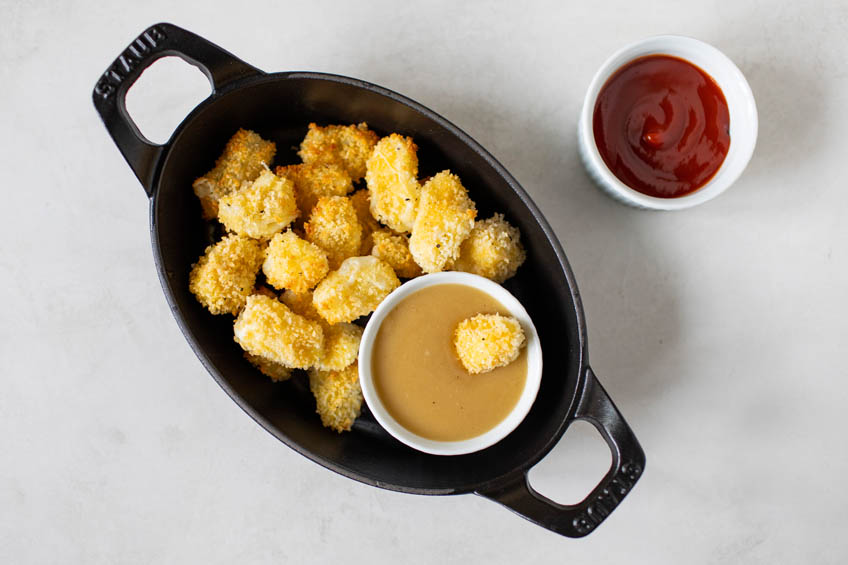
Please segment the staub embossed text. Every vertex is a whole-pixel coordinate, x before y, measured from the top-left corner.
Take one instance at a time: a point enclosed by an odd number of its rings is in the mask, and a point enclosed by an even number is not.
[[[155,50],[167,37],[163,30],[158,26],[153,26],[136,38],[117,58],[96,84],[95,93],[105,99],[113,95],[117,88],[145,56]]]
[[[574,527],[580,534],[585,534],[591,531],[604,520],[627,494],[641,474],[642,469],[640,465],[632,462],[624,463],[619,472],[612,480],[609,485],[594,496],[586,510],[573,520]]]

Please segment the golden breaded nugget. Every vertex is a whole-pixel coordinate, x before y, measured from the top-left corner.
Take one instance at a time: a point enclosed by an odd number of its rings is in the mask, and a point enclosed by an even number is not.
[[[495,214],[490,218],[476,222],[470,234],[461,245],[459,256],[450,267],[453,270],[463,271],[486,277],[496,282],[501,283],[513,276],[526,258],[526,254],[520,240],[520,231],[508,223],[502,214]]]
[[[353,190],[353,185],[347,172],[340,166],[330,163],[305,164],[291,165],[283,167],[277,167],[275,171],[277,175],[291,179],[294,184],[297,203],[303,219],[308,217],[319,198],[326,196],[345,196]]]
[[[363,332],[362,327],[348,323],[339,323],[331,325],[325,323],[323,327],[325,340],[323,353],[320,359],[313,366],[319,370],[330,371],[342,370],[356,361],[360,342]]]
[[[343,196],[321,197],[313,208],[308,220],[304,225],[306,239],[326,251],[331,270],[336,269],[346,258],[358,255],[360,250],[362,229],[357,218],[356,212],[350,199]]]
[[[234,339],[247,352],[262,357],[290,368],[307,368],[313,366],[322,356],[324,341],[323,329],[319,323],[298,315],[291,311],[285,304],[263,295],[252,295],[247,298],[246,305],[236,320],[234,326]]]
[[[280,300],[290,308],[294,312],[309,319],[317,321],[325,322],[313,305],[313,294],[311,291],[297,292],[290,290],[285,290],[280,296]]]
[[[378,136],[370,130],[365,122],[355,125],[331,125],[324,127],[320,127],[310,122],[308,131],[300,146],[298,154],[305,163],[332,163],[342,166],[350,176],[353,181],[359,181],[365,174],[366,168],[365,164],[372,149],[377,142]]]
[[[421,189],[417,179],[418,170],[417,147],[411,138],[394,133],[379,140],[367,162],[366,181],[370,195],[370,208],[374,217],[395,231],[403,233],[411,230],[415,220]]]
[[[218,216],[218,199],[241,188],[243,182],[253,182],[271,162],[276,152],[276,145],[272,142],[266,141],[253,131],[239,129],[227,143],[222,154],[217,160],[214,168],[203,176],[194,181],[193,188],[201,202],[204,219],[212,219]]]
[[[395,271],[398,276],[404,278],[413,278],[422,274],[422,270],[413,258],[409,250],[409,241],[407,235],[394,235],[389,230],[383,229],[372,233],[373,245],[371,254],[388,263]]]
[[[294,192],[294,183],[286,178],[280,178],[266,168],[252,184],[245,183],[244,187],[221,198],[218,202],[218,218],[228,230],[257,239],[268,239],[285,228],[298,217],[299,212],[296,204]]]
[[[311,320],[319,321],[324,331],[325,341],[323,353],[321,358],[314,367],[324,370],[340,370],[346,367],[357,359],[359,344],[363,329],[353,324],[341,323],[331,325],[318,313],[313,304],[311,292],[296,293],[287,289],[280,297],[281,301],[288,306],[294,312]]]
[[[198,301],[213,314],[237,314],[252,291],[257,273],[262,262],[263,254],[259,242],[248,237],[237,235],[228,235],[213,245],[206,248],[204,254],[192,268],[189,279],[189,289],[197,297]]]
[[[316,411],[319,415],[323,425],[338,432],[349,431],[355,420],[360,415],[363,398],[358,375],[358,364],[354,363],[339,371],[324,371],[316,369],[309,369],[309,379],[310,389],[316,400]]]
[[[519,321],[513,317],[496,314],[479,314],[459,322],[454,333],[454,347],[461,362],[469,373],[474,374],[488,372],[498,367],[506,366],[517,358],[521,349],[525,344],[525,336]]]
[[[350,198],[356,212],[362,231],[362,241],[359,255],[369,255],[373,245],[371,234],[377,230],[382,228],[370,211],[370,202],[369,191],[366,189],[360,189],[353,193]]]
[[[313,291],[313,303],[319,314],[329,323],[350,322],[373,311],[382,300],[393,290],[399,286],[400,282],[390,265],[373,256],[347,258],[337,271],[331,272]]]
[[[271,240],[266,251],[265,258],[262,269],[268,283],[278,289],[290,289],[296,292],[304,292],[315,286],[329,271],[327,256],[325,252],[317,246],[300,238],[293,231],[289,230],[283,233],[276,234]]]
[[[446,170],[437,174],[424,185],[415,221],[409,243],[410,252],[425,272],[430,273],[442,271],[447,263],[458,257],[461,244],[473,229],[476,215],[476,208],[457,176]]]
[[[291,369],[279,363],[270,360],[258,355],[254,355],[244,351],[244,357],[263,374],[269,377],[275,382],[281,382],[287,380],[291,377]]]

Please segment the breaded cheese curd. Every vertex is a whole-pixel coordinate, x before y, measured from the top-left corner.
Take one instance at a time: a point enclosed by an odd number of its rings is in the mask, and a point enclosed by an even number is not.
[[[340,433],[351,429],[356,418],[360,415],[363,398],[358,375],[358,363],[354,363],[339,371],[324,371],[317,369],[312,369],[308,371],[310,388],[316,401],[316,411],[319,415],[323,425]]]
[[[369,191],[366,189],[359,189],[349,196],[357,215],[358,220],[362,229],[362,241],[359,255],[366,255],[370,254],[373,244],[373,240],[370,234],[382,228],[379,222],[375,219],[370,210],[370,202]]]
[[[254,355],[244,351],[244,358],[248,361],[263,374],[267,376],[274,382],[282,382],[288,380],[291,376],[291,369],[281,364],[258,355]]]
[[[467,371],[472,374],[484,373],[509,364],[518,358],[521,349],[525,344],[525,336],[519,321],[513,317],[496,314],[480,314],[461,321],[455,328],[453,342],[458,358]]]
[[[441,272],[447,263],[458,257],[461,244],[473,229],[476,212],[475,204],[469,197],[465,188],[457,176],[446,170],[437,174],[424,185],[415,221],[409,243],[409,249],[416,262],[427,273]]]
[[[323,326],[325,341],[322,356],[314,365],[316,369],[331,371],[344,369],[356,361],[363,330],[360,326],[354,324],[341,322],[331,325],[324,322]]]
[[[331,324],[342,322],[351,322],[360,317],[371,313],[387,295],[401,284],[391,266],[385,262],[373,256],[347,258],[336,271],[330,273],[313,291],[313,304],[320,315]]]
[[[498,283],[502,283],[513,276],[526,258],[526,253],[520,241],[520,231],[508,223],[502,214],[495,214],[490,218],[476,222],[468,237],[461,244],[459,256],[450,266],[451,270],[456,270],[476,274],[490,279]]]
[[[395,271],[398,277],[407,278],[413,278],[422,274],[421,267],[416,263],[409,250],[407,235],[398,235],[392,234],[388,229],[382,229],[372,233],[373,244],[371,254],[388,263]]]
[[[239,235],[228,235],[213,245],[206,248],[204,254],[192,268],[189,277],[189,290],[195,295],[199,302],[213,314],[238,314],[254,287],[256,276],[263,259],[262,249],[258,241]]]
[[[200,200],[204,219],[212,219],[218,216],[218,199],[241,188],[243,182],[253,182],[272,161],[276,152],[276,145],[272,142],[263,139],[251,130],[239,129],[227,143],[223,152],[217,160],[214,168],[194,181],[193,190]]]
[[[358,355],[358,350],[363,330],[357,325],[342,322],[332,325],[322,318],[313,305],[313,297],[310,291],[299,293],[287,290],[281,295],[280,300],[294,312],[311,320],[317,321],[321,324],[324,331],[324,346],[321,358],[314,366],[322,370],[341,370],[355,361]]]
[[[234,326],[234,339],[247,353],[260,356],[289,368],[310,368],[320,359],[324,344],[323,329],[319,323],[296,314],[280,301],[261,295],[252,295],[247,298],[246,305],[236,320]]]
[[[317,321],[324,321],[313,305],[313,293],[309,291],[298,292],[290,290],[286,290],[280,295],[279,299],[285,304],[294,312],[309,319]]]
[[[343,196],[321,197],[314,207],[304,227],[305,236],[307,240],[318,246],[326,252],[329,263],[331,269],[336,269],[346,258],[359,255],[361,243],[362,230],[358,220],[354,206],[349,198]]]
[[[401,233],[411,231],[416,218],[416,214],[421,191],[421,187],[417,179],[418,169],[417,147],[411,138],[394,133],[379,140],[367,162],[366,182],[370,195],[370,208],[373,216],[393,230]]]
[[[279,177],[266,168],[254,182],[221,198],[218,203],[218,217],[222,224],[230,231],[257,239],[269,239],[292,223],[300,215],[295,201],[294,184],[291,180]]]
[[[290,230],[274,236],[269,243],[262,269],[268,283],[278,289],[288,289],[298,292],[304,292],[314,287],[330,271],[326,252],[317,246],[299,237]]]
[[[329,125],[325,127],[318,126],[314,123],[309,124],[307,133],[301,144],[298,154],[305,163],[332,163],[342,166],[347,172],[353,181],[359,181],[365,174],[366,168],[365,164],[374,146],[377,142],[378,136],[368,128],[367,124],[363,122],[357,125]]]
[[[284,166],[280,166],[275,169],[276,174],[282,177],[290,179],[294,184],[297,206],[301,213],[301,218],[306,220],[320,197],[328,196],[344,196],[353,191],[353,186],[350,176],[344,168],[334,163],[310,163]]]

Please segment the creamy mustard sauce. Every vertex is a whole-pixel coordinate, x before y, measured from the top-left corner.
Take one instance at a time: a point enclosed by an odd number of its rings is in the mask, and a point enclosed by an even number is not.
[[[524,388],[527,370],[526,347],[515,362],[487,373],[471,375],[463,368],[454,351],[453,334],[456,325],[464,319],[477,314],[510,314],[500,303],[484,292],[471,287],[455,284],[442,284],[423,288],[402,300],[384,319],[374,343],[372,355],[372,371],[375,388],[385,407],[398,423],[419,436],[438,441],[457,441],[479,436],[499,424],[514,408]]]

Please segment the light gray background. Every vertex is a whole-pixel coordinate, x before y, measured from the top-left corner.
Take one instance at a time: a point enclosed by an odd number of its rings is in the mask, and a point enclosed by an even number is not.
[[[0,286],[4,297],[0,321],[0,563],[326,563],[332,560],[353,563],[844,563],[848,558],[848,456],[845,437],[848,246],[848,186],[846,180],[848,9],[844,2],[503,2],[305,2],[227,3],[0,2]],[[464,128],[506,165],[546,213],[573,264],[586,307],[593,366],[641,440],[649,458],[645,476],[625,502],[598,531],[583,541],[565,540],[475,496],[426,498],[381,491],[337,476],[287,449],[245,416],[204,371],[181,336],[163,300],[151,257],[146,198],[99,122],[89,96],[100,73],[136,34],[159,20],[186,26],[267,71],[316,70],[363,78],[409,95]],[[760,142],[747,172],[728,193],[701,207],[678,214],[629,210],[593,188],[577,160],[575,123],[585,89],[600,62],[624,43],[660,32],[691,35],[716,45],[734,60],[750,80],[760,111]],[[147,133],[164,140],[187,111],[209,91],[204,77],[187,65],[163,62],[148,73],[131,94],[130,107]],[[594,430],[576,426],[531,475],[537,488],[563,502],[575,501],[599,479],[610,456]]]

